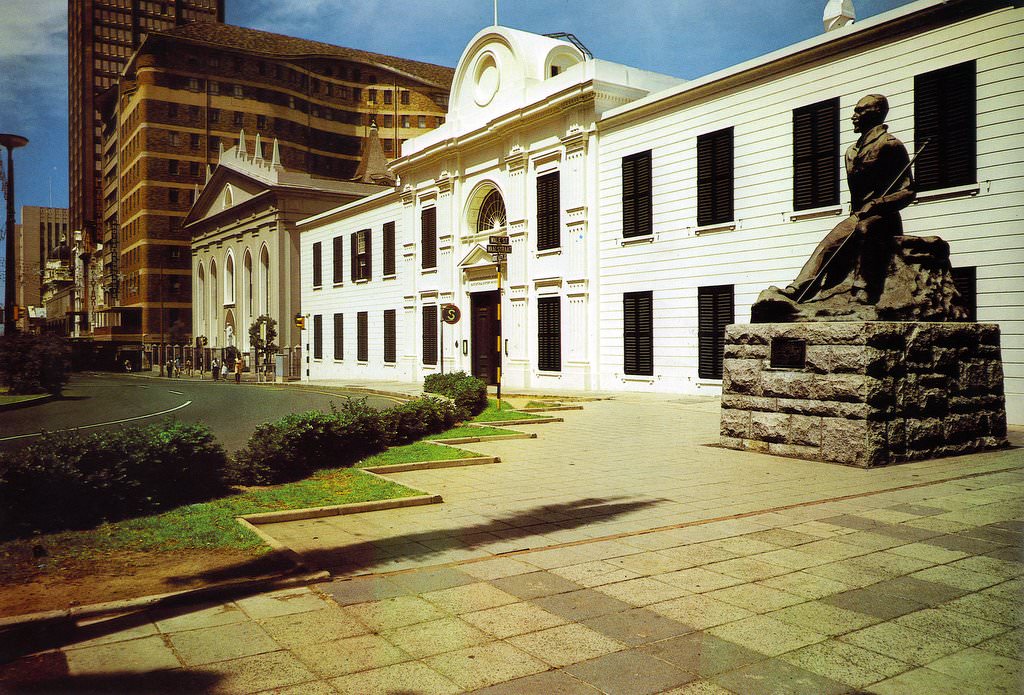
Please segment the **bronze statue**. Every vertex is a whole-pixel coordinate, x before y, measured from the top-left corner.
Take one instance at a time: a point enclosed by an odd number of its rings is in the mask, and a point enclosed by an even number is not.
[[[884,122],[888,112],[888,100],[881,94],[870,94],[857,102],[851,121],[859,139],[847,150],[845,158],[852,214],[836,226],[818,245],[793,282],[784,289],[773,287],[763,292],[752,308],[752,322],[839,320],[958,320],[964,315],[952,283],[948,259],[948,244],[935,237],[903,237],[900,211],[915,199],[910,158],[902,142],[889,133]],[[906,275],[907,269],[935,276],[939,282],[927,282],[930,294],[935,287],[942,296],[937,302],[934,297],[905,297],[891,291],[894,277]],[[886,293],[900,306],[891,306],[882,299]],[[894,254],[901,256],[894,264]]]

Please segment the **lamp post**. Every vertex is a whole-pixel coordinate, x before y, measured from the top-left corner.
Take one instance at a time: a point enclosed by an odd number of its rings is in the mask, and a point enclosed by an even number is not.
[[[6,214],[5,300],[4,335],[12,335],[17,329],[14,317],[15,294],[16,290],[15,275],[15,212],[13,150],[28,144],[28,139],[22,136],[11,134],[0,134],[0,145],[7,147]]]

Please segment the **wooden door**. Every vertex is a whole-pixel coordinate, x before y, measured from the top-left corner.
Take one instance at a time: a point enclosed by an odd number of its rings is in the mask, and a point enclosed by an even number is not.
[[[495,291],[472,293],[471,298],[471,308],[472,322],[471,326],[472,358],[472,367],[473,375],[492,385],[497,383],[497,374],[500,358],[497,342],[500,331],[500,321],[498,317],[499,292]]]

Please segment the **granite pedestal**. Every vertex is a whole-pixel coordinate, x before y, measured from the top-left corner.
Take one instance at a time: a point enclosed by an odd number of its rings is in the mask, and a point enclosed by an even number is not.
[[[728,326],[726,333],[720,442],[725,447],[867,467],[966,453],[1006,446],[1006,422],[999,328],[995,324],[903,322],[744,323]]]

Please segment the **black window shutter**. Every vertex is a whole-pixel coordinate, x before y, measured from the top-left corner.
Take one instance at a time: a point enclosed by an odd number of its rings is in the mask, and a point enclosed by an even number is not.
[[[698,287],[698,374],[700,378],[715,379],[722,378],[726,326],[734,322],[734,287],[730,285]]]
[[[537,250],[560,248],[560,175],[558,171],[537,177],[537,223],[538,227]]]
[[[368,312],[357,312],[357,360],[363,362],[368,361]]]
[[[730,221],[734,218],[733,205],[734,196],[733,165],[733,128],[729,128],[699,136],[697,140],[698,186],[698,210],[697,219],[698,225],[711,225]]]
[[[334,360],[344,360],[344,327],[343,314],[336,313],[333,317],[334,331]]]
[[[365,270],[363,276],[364,279],[368,280],[372,280],[372,230],[367,229],[362,232],[365,236]]]
[[[396,274],[396,252],[395,245],[396,241],[395,232],[395,222],[386,222],[383,227],[383,275],[388,276]]]
[[[623,302],[624,368],[624,374],[653,376],[653,293],[649,291],[624,293]]]
[[[968,312],[968,316],[967,321],[973,322],[977,320],[977,280],[976,267],[956,267],[952,269],[952,274],[955,285],[961,296],[962,301]]]
[[[384,362],[388,363],[392,363],[396,362],[396,310],[384,310]]]
[[[359,278],[358,251],[358,231],[350,235],[351,242],[350,255],[351,279],[355,283]]]
[[[321,242],[314,242],[312,249],[312,283],[314,287],[320,287],[322,284],[322,246]]]
[[[422,210],[421,215],[421,242],[422,250],[421,267],[427,269],[436,267],[436,208],[433,207]]]
[[[624,157],[622,161],[622,173],[623,189],[622,193],[623,213],[623,237],[645,236],[652,233],[651,162],[651,150]]]
[[[538,299],[538,369],[544,371],[561,371],[561,340],[560,297],[544,297]]]
[[[793,123],[794,210],[800,210],[839,204],[839,99],[835,98],[793,110]]]
[[[343,253],[344,236],[338,236],[333,238],[333,284],[344,283]]]
[[[915,76],[914,95],[915,104],[914,135],[916,146],[920,149],[924,140],[929,142],[915,162],[915,187],[919,190],[930,190],[974,183],[976,179],[976,65],[974,60]]]
[[[323,334],[322,327],[322,315],[313,315],[313,357],[316,359],[321,359],[323,354],[322,343],[322,338]]]
[[[436,365],[438,360],[438,309],[437,305],[424,305],[422,308],[423,330],[423,364],[428,365]]]

